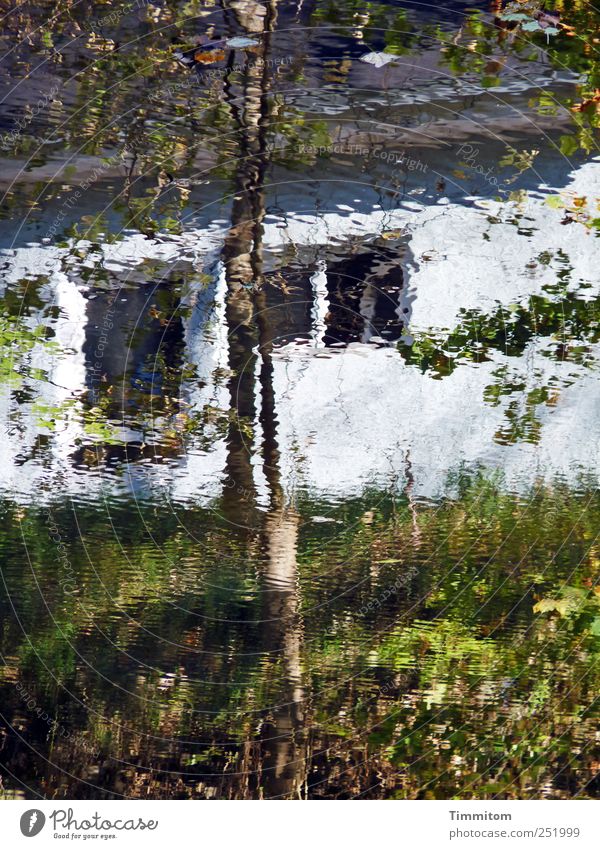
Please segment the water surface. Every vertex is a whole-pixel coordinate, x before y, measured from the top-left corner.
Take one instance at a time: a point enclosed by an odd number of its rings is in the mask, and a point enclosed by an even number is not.
[[[5,798],[564,798],[598,797],[599,505],[600,453],[598,191],[593,11],[575,3],[557,36],[521,33],[498,18],[501,6],[415,3],[235,2],[214,4],[81,3],[58,13],[50,2],[7,12],[2,43],[0,302],[2,442],[0,464],[2,792]],[[382,50],[396,58],[379,68],[360,58]]]

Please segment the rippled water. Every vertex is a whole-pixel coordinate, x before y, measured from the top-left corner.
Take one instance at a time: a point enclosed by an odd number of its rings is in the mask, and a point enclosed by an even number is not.
[[[521,37],[492,16],[501,7],[383,3],[235,3],[80,3],[62,12],[49,3],[7,12],[2,45],[0,304],[2,441],[0,446],[2,789],[5,798],[520,798],[598,796],[599,506],[600,431],[597,147],[582,77],[587,66],[566,35]],[[588,8],[572,18],[584,42],[596,20]],[[378,68],[359,59],[384,49],[396,59]],[[227,46],[233,36],[257,43]]]

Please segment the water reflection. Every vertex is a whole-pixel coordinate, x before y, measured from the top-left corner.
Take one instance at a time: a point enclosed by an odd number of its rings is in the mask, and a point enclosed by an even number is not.
[[[54,111],[42,123],[86,142],[67,174],[52,152],[38,152],[7,195],[3,212],[9,221],[1,308],[4,440],[0,479],[3,501],[2,764],[4,795],[33,797],[372,798],[596,796],[597,766],[598,517],[598,284],[589,209],[599,174],[594,159],[574,165],[552,146],[564,128],[562,116],[541,115],[533,136],[544,150],[534,158],[528,89],[547,81],[547,60],[514,49],[494,85],[470,64],[452,23],[462,10],[448,4],[436,43],[426,14],[377,3],[368,21],[351,9],[338,21],[327,4],[234,2],[209,13],[203,41],[193,27],[166,34],[147,19],[143,48],[117,42],[96,56],[98,73],[122,80],[114,99],[94,97],[83,118],[76,111],[98,87],[85,65],[77,101],[61,103],[67,129]],[[479,169],[456,152],[466,140],[506,178],[499,198]],[[164,76],[147,75],[132,118],[131,69],[140,73],[151,47]],[[407,59],[382,72],[359,61],[367,48],[386,47]],[[82,178],[90,185],[53,240],[46,235]],[[258,41],[247,50],[210,46],[234,35]],[[521,151],[508,175],[499,163],[508,143]],[[105,146],[120,155],[93,179]],[[201,75],[209,51],[217,50],[212,76]],[[183,73],[193,85],[161,92]],[[502,33],[480,31],[496,51]],[[555,89],[574,87],[565,69]],[[30,174],[49,180],[41,193]]]

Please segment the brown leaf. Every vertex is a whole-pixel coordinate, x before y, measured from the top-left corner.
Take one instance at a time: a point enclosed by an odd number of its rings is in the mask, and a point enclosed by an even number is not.
[[[498,73],[503,68],[505,63],[505,59],[503,58],[501,59],[493,59],[488,62],[484,69],[484,72],[489,75],[494,75]]]
[[[592,109],[598,110],[600,107],[600,91],[598,88],[592,97],[581,102],[581,103],[571,107],[571,110],[575,112],[581,112],[585,110]]]
[[[199,50],[194,53],[194,60],[201,64],[211,64],[225,59],[225,52],[221,50],[204,51]]]

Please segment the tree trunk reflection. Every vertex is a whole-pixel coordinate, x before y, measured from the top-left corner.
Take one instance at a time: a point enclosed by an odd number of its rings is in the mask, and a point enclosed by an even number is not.
[[[302,625],[299,608],[297,551],[299,516],[286,501],[281,484],[272,355],[274,332],[270,324],[263,279],[262,239],[265,210],[265,177],[269,161],[267,139],[269,116],[269,75],[267,59],[270,35],[276,21],[276,3],[264,4],[240,1],[229,4],[238,22],[248,34],[262,35],[260,48],[246,59],[241,86],[236,86],[229,76],[224,93],[236,121],[239,150],[234,200],[232,204],[231,223],[222,254],[227,284],[226,316],[230,349],[230,396],[233,415],[229,430],[226,497],[226,516],[254,526],[258,515],[252,460],[252,445],[242,422],[256,422],[258,403],[262,440],[262,465],[269,491],[269,506],[261,531],[263,558],[263,651],[269,654],[270,664],[284,667],[283,685],[277,692],[276,702],[264,718],[258,749],[252,761],[258,766],[260,787],[265,797],[287,797],[298,794],[304,777],[305,751],[299,735],[303,721],[302,650]]]

